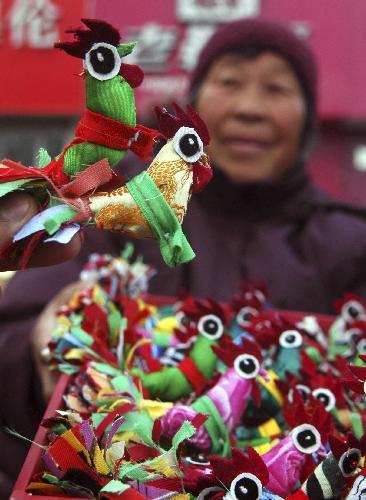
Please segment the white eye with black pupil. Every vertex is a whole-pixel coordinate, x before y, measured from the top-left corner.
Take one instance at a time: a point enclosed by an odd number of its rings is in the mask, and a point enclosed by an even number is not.
[[[358,337],[362,335],[362,331],[358,328],[351,328],[346,331],[344,336],[346,341],[356,343],[358,338]]]
[[[240,377],[247,379],[255,378],[258,374],[260,369],[260,365],[258,360],[255,356],[248,354],[241,354],[235,358],[234,363],[234,368]]]
[[[357,344],[357,350],[359,354],[365,354],[366,352],[366,339],[361,339]]]
[[[258,315],[258,311],[252,307],[246,306],[240,309],[236,316],[236,320],[239,326],[244,327],[248,326],[250,324],[254,317]]]
[[[196,454],[198,455],[190,456],[186,456],[185,458],[186,462],[191,464],[194,465],[200,465],[202,466],[207,465],[207,467],[210,463],[206,455],[202,454]]]
[[[189,326],[191,322],[188,316],[183,313],[185,312],[180,311],[176,314],[176,318],[177,322],[182,329],[185,329]]]
[[[318,388],[312,392],[312,395],[322,403],[327,411],[331,411],[335,406],[336,404],[336,400],[335,396],[332,391],[326,388]]]
[[[353,476],[356,472],[358,468],[361,458],[361,453],[359,449],[355,448],[350,448],[347,452],[343,453],[338,463],[340,469],[344,477],[348,477]]]
[[[304,402],[306,402],[308,399],[308,395],[311,391],[312,390],[308,387],[302,384],[297,384],[295,387],[297,390],[301,395]],[[289,391],[288,395],[288,399],[292,404],[293,400],[293,390],[292,387]]]
[[[211,314],[207,315],[201,317],[198,322],[197,327],[200,334],[211,340],[215,340],[220,338],[222,336],[224,328],[221,319],[215,315]]]
[[[365,311],[362,305],[358,302],[354,300],[353,300],[346,302],[343,306],[341,310],[341,314],[344,319],[349,322],[354,321],[361,316],[365,314]]]
[[[203,489],[197,497],[197,500],[208,500],[212,498],[219,492],[223,492],[224,490],[225,489],[215,486],[214,487],[210,487]]]
[[[121,60],[116,47],[110,44],[101,42],[94,44],[85,57],[84,65],[90,75],[99,80],[108,80],[118,75],[121,67]]]
[[[303,341],[302,336],[297,330],[287,330],[283,332],[282,332],[279,338],[279,343],[282,347],[287,348],[296,348],[301,346]]]
[[[296,448],[300,451],[307,454],[311,454],[317,451],[321,445],[321,438],[320,434],[316,428],[312,425],[308,424],[303,424],[296,427],[291,433],[293,442]]]
[[[184,160],[189,163],[197,162],[203,153],[203,145],[202,141],[197,133],[193,128],[185,127],[181,127],[176,133],[173,139],[173,147],[177,154]]]
[[[256,500],[260,498],[262,494],[262,484],[260,480],[254,475],[250,473],[242,473],[237,476],[232,482],[230,486],[230,498],[237,500]]]

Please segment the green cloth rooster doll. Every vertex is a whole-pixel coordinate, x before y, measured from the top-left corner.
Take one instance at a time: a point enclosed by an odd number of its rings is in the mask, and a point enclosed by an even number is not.
[[[136,42],[121,44],[119,31],[105,21],[82,19],[86,27],[67,30],[75,36],[73,41],[56,43],[56,47],[75,57],[83,59],[86,94],[86,107],[76,129],[74,138],[55,159],[51,159],[45,150],[41,149],[38,167],[27,167],[10,160],[1,160],[0,165],[0,197],[15,190],[28,190],[38,198],[42,211],[24,226],[14,238],[14,243],[28,237],[40,239],[46,232],[52,237],[47,240],[67,243],[84,224],[95,224],[99,227],[139,237],[150,237],[158,239],[164,260],[170,266],[193,259],[194,254],[183,234],[180,226],[191,194],[203,188],[212,175],[207,156],[202,150],[209,140],[208,132],[203,122],[190,107],[187,112],[175,105],[176,117],[161,109],[157,110],[159,121],[164,116],[162,133],[136,124],[134,88],[142,84],[143,72],[138,66],[123,63],[122,58],[132,52]],[[125,183],[121,179],[119,189],[115,190],[117,177],[112,169],[124,156],[127,150],[131,150],[143,160],[149,159],[154,144],[158,138],[164,138],[171,144],[163,147],[164,152],[154,159],[153,168],[149,168]],[[145,219],[146,223],[136,222]],[[170,187],[166,190],[167,180]]]

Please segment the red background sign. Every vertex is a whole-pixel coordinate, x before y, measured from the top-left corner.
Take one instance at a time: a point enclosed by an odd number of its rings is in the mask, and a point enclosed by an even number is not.
[[[34,9],[35,2],[25,2],[21,0],[3,0],[0,14],[1,18],[0,62],[1,74],[0,110],[1,114],[41,115],[67,115],[78,114],[83,104],[83,88],[76,74],[80,73],[81,67],[80,61],[59,51],[52,48],[55,36],[64,37],[64,29],[80,24],[80,17],[94,15],[90,1],[80,0],[44,0],[42,8]],[[37,3],[42,6],[42,1]]]
[[[22,12],[22,6],[36,4],[34,0],[3,0],[0,15],[0,63],[2,70],[0,102],[0,114],[58,115],[78,115],[83,105],[83,85],[76,75],[81,71],[80,61],[50,48],[36,47],[39,43],[56,29],[60,37],[64,38],[64,28],[77,25],[81,16],[99,17],[114,23],[127,38],[141,38],[134,55],[146,70],[146,79],[138,95],[141,106],[152,100],[184,94],[189,67],[193,64],[198,50],[223,16],[213,21],[217,7],[227,4],[226,13],[240,11],[245,5],[256,5],[260,14],[290,23],[308,35],[308,40],[318,57],[320,72],[320,110],[323,118],[362,119],[366,116],[366,68],[364,52],[366,45],[366,0],[339,1],[326,0],[225,0],[41,0],[37,4],[45,6],[36,12]],[[193,14],[183,19],[179,9],[182,5]],[[212,14],[204,17],[196,12],[199,5]],[[52,8],[57,11],[52,27]]]
[[[257,0],[258,10],[261,15],[290,23],[303,33],[308,33],[308,41],[318,57],[320,74],[320,111],[323,118],[352,118],[357,119],[366,117],[366,67],[365,58],[366,36],[366,0],[339,1],[331,0]],[[131,35],[136,27],[148,26],[155,22],[155,30],[162,33],[176,29],[176,42],[166,62],[166,73],[162,79],[162,72],[147,73],[140,95],[143,99],[159,95],[165,89],[165,94],[175,94],[184,91],[184,74],[181,67],[182,50],[188,60],[191,43],[187,43],[187,35],[191,29],[196,29],[196,43],[200,35],[204,38],[205,32],[215,25],[211,22],[204,22],[199,18],[189,22],[183,22],[177,15],[178,0],[156,0],[152,1],[140,0],[98,0],[96,6],[96,15],[116,24],[124,34]],[[184,4],[209,5],[227,4],[229,13],[236,5],[245,3],[245,0],[228,0],[224,1],[212,0],[181,0]],[[157,46],[150,46],[151,53],[159,50],[159,38],[150,31],[150,40],[155,41]]]

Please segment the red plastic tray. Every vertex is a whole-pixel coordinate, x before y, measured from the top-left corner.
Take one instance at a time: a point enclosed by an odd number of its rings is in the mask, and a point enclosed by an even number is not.
[[[26,493],[26,487],[31,481],[33,475],[41,470],[42,466],[41,458],[43,450],[38,446],[33,444],[30,449],[15,485],[10,500],[33,500],[40,499],[61,500],[61,497],[35,495]],[[50,401],[43,418],[49,418],[54,416],[56,410],[63,408],[62,398],[68,383],[69,376],[62,374],[59,379],[56,389]],[[312,315],[310,313],[283,311],[279,311],[283,317],[292,322],[298,322],[306,315]],[[334,320],[334,316],[319,315],[315,315],[322,329],[326,331]],[[174,302],[172,298],[168,297],[149,297],[149,302],[158,305],[166,305]],[[35,442],[42,445],[46,444],[46,429],[40,426],[34,438]],[[67,497],[72,500],[78,500],[74,497]]]

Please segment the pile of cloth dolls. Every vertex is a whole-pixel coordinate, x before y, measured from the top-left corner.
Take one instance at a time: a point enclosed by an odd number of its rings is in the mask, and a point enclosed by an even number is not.
[[[186,295],[168,299],[149,297],[146,292],[154,270],[140,259],[131,262],[131,247],[126,247],[121,257],[92,254],[81,275],[86,287],[59,310],[52,340],[43,354],[49,366],[68,375],[67,387],[58,410],[41,424],[47,428],[48,441],[44,445],[41,469],[37,470],[27,488],[27,493],[57,497],[112,499],[172,498],[179,499],[362,499],[366,488],[364,458],[366,451],[364,383],[366,376],[366,304],[356,296],[344,296],[335,306],[334,320],[326,328],[319,317],[308,315],[291,321],[288,314],[272,310],[265,286],[256,283],[244,284],[228,304]]]

